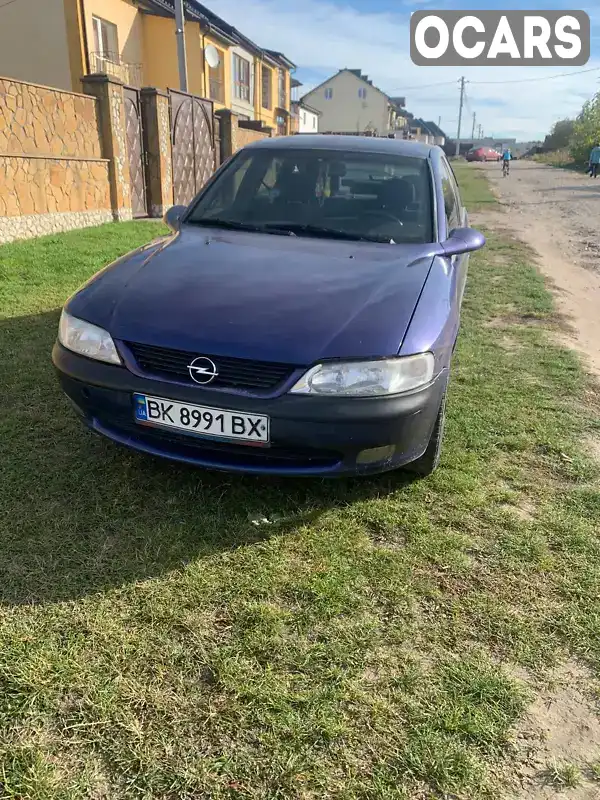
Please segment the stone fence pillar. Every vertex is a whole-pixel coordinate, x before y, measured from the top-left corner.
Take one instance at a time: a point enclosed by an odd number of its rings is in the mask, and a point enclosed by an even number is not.
[[[162,217],[173,204],[172,154],[169,99],[167,92],[154,88],[143,88],[141,92],[141,98],[144,138],[144,146],[147,156],[147,165],[146,169],[148,209],[150,217]]]
[[[220,120],[221,164],[238,149],[237,135],[238,131],[238,115],[228,109],[223,109],[215,112]]]
[[[115,220],[129,220],[133,219],[130,185],[130,176],[127,145],[123,85],[118,79],[105,75],[87,75],[82,80],[85,93],[96,97],[99,102],[99,121],[103,155],[110,163],[109,176],[112,211]]]

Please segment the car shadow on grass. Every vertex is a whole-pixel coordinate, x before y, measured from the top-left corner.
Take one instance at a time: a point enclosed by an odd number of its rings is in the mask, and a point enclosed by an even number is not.
[[[164,574],[192,561],[300,529],[329,509],[386,494],[412,482],[409,476],[396,473],[373,478],[329,480],[251,477],[199,470],[127,451],[85,430],[58,386],[50,358],[59,316],[59,310],[0,321],[0,385],[3,410],[0,416],[0,525],[2,529],[2,555],[0,563],[0,604],[30,604],[64,601]]]

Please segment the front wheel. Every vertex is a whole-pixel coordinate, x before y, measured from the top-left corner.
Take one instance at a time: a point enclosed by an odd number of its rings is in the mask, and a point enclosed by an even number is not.
[[[446,408],[446,391],[444,393],[434,426],[427,448],[422,456],[414,461],[407,464],[403,467],[405,471],[421,477],[425,477],[433,473],[439,465],[441,454],[442,444],[445,430]]]

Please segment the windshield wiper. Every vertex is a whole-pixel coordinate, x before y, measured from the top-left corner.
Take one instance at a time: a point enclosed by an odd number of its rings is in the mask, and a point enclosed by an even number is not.
[[[293,235],[300,234],[312,235],[325,238],[329,238],[352,241],[366,241],[380,243],[393,244],[394,240],[386,236],[366,235],[349,232],[339,229],[322,227],[317,225],[296,223],[266,223],[264,229],[268,232],[287,232]]]
[[[357,234],[338,229],[328,228],[310,224],[294,223],[267,223],[260,225],[231,220],[216,218],[205,218],[193,219],[186,220],[187,224],[210,227],[278,235],[295,236],[299,234],[351,241],[364,241],[389,244],[395,244],[394,240],[389,237],[381,236]]]
[[[292,236],[296,234],[293,231],[282,228],[277,228],[271,229],[269,226],[259,225],[232,220],[216,218],[207,218],[193,219],[186,220],[186,223],[200,226],[213,227],[232,230],[266,233],[274,235],[283,235]]]

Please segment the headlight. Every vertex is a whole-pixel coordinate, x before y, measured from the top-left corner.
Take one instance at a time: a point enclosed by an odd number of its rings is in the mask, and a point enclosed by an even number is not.
[[[375,361],[335,362],[320,364],[309,370],[291,389],[291,393],[299,394],[353,396],[358,397],[392,395],[410,391],[425,385],[432,381],[434,370],[434,357],[432,353],[424,353],[415,355]]]
[[[122,363],[110,334],[102,328],[72,316],[63,310],[60,318],[58,338],[63,347],[89,358],[116,364]]]

